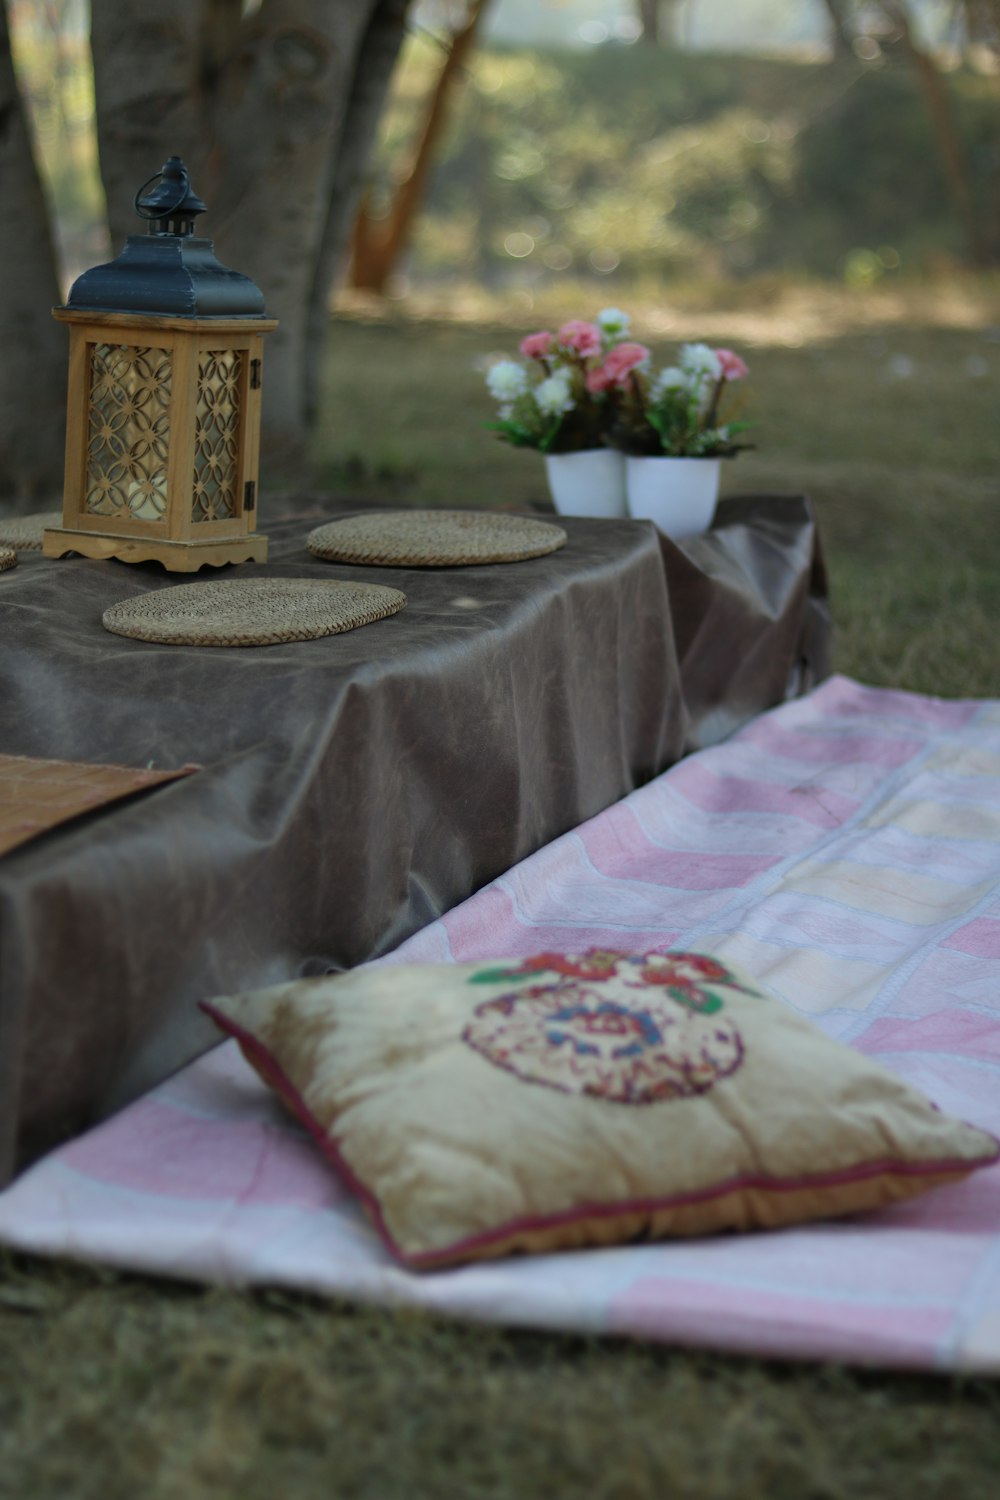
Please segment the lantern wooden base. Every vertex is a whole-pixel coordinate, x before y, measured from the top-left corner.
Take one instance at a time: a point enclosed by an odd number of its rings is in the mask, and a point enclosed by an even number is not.
[[[104,559],[116,558],[125,562],[159,561],[171,572],[194,572],[205,566],[215,567],[248,561],[266,562],[268,549],[267,536],[256,534],[209,540],[177,541],[144,537],[129,538],[92,530],[76,530],[64,527],[55,527],[44,530],[42,552],[48,557],[61,557],[72,551],[89,558]]]

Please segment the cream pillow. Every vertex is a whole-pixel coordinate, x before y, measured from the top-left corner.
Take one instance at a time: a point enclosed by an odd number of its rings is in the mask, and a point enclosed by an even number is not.
[[[681,952],[639,955],[594,950],[576,957],[547,953],[521,960],[418,966],[378,966],[214,1000],[204,1006],[313,1135],[335,1168],[362,1197],[384,1242],[407,1266],[423,1269],[505,1254],[739,1229],[760,1229],[874,1209],[957,1179],[997,1159],[1000,1145],[991,1135],[944,1115],[889,1071],[823,1034],[737,972],[706,955]]]

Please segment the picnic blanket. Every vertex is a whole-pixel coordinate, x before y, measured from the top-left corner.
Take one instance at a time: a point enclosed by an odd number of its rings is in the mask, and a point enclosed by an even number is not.
[[[1000,1134],[1000,702],[944,701],[869,688],[837,676],[809,695],[756,719],[726,743],[701,751],[500,877],[380,962],[457,961],[603,946],[635,951],[681,945],[732,958],[827,1033],[878,1058],[951,1113]],[[1000,1166],[961,1183],[861,1218],[780,1231],[527,1257],[419,1276],[393,1264],[353,1198],[228,1042],[118,1115],[45,1159],[0,1195],[0,1239],[25,1250],[85,1258],[166,1275],[241,1284],[281,1284],[506,1324],[624,1335],[768,1356],[1000,1374]]]

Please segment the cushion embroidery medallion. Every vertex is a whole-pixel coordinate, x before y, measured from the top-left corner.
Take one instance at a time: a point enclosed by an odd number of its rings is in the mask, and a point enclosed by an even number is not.
[[[488,1060],[529,1082],[627,1104],[650,1103],[704,1093],[739,1068],[745,1049],[738,1027],[721,1013],[725,1002],[705,986],[707,982],[741,988],[733,975],[719,963],[696,954],[634,956],[621,953],[601,952],[580,957],[543,954],[514,969],[485,971],[488,980],[555,974],[549,982],[536,982],[479,1004],[462,1038]]]
[[[345,973],[212,1000],[203,1007],[238,1041],[249,1061],[299,1118],[351,1192],[359,1196],[388,1251],[412,1269],[429,1269],[515,1252],[549,1251],[736,1230],[763,1230],[877,1209],[958,1180],[998,1159],[1000,1144],[990,1134],[950,1117],[879,1062],[833,1040],[750,978],[709,954],[592,951],[468,963],[364,966]]]

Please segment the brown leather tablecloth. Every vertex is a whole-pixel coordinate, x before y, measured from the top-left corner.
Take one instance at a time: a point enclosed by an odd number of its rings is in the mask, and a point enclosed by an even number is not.
[[[810,506],[800,497],[724,501],[712,534],[675,546],[645,523],[564,519],[569,544],[549,556],[513,564],[422,570],[343,567],[313,560],[303,545],[312,525],[346,510],[308,500],[265,507],[271,574],[384,581],[409,596],[401,614],[346,634],[259,649],[166,647],[111,636],[100,624],[103,609],[138,592],[190,581],[158,567],[20,553],[18,567],[0,576],[0,753],[170,769],[195,761],[203,770],[56,828],[0,857],[0,1182],[44,1149],[126,1102],[218,1039],[195,1002],[213,994],[357,964],[384,952],[540,846],[618,799],[692,749],[720,739],[748,717],[816,684],[828,671],[829,629],[822,562]]]

